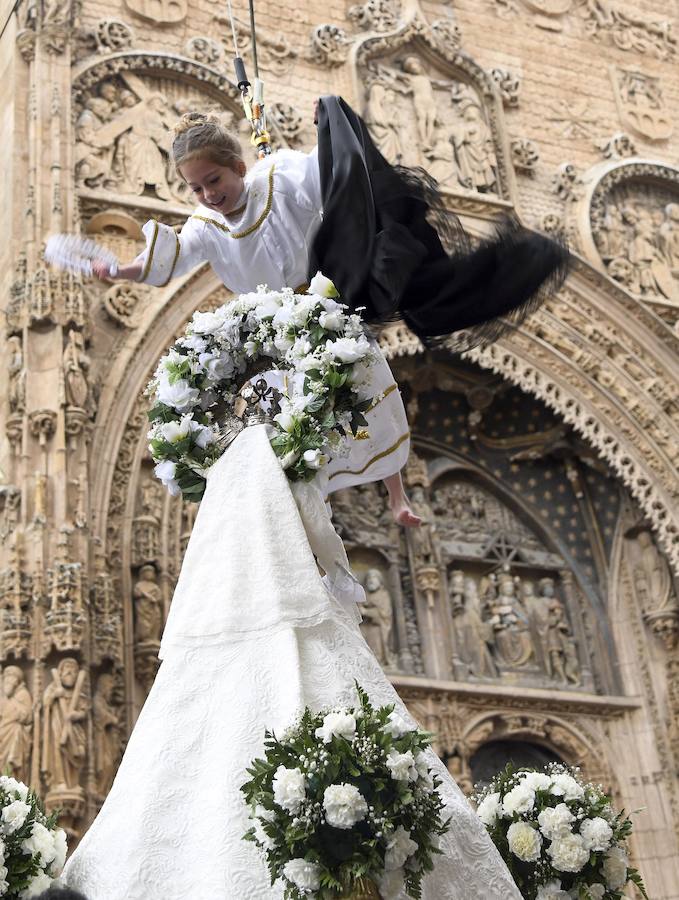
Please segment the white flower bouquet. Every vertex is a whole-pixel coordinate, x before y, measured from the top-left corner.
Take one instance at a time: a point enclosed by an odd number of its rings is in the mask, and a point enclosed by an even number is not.
[[[405,890],[410,897],[420,898],[422,877],[432,869],[439,837],[450,827],[442,817],[443,804],[436,788],[440,782],[431,770],[426,752],[431,736],[407,723],[390,705],[375,710],[357,683],[358,702],[355,707],[312,713],[307,707],[298,722],[279,738],[268,731],[265,736],[266,757],[254,760],[247,772],[253,777],[242,787],[254,826],[243,836],[257,845],[265,855],[273,883],[282,878],[288,900],[312,897],[324,900],[341,897],[365,878],[379,885],[380,895],[387,900]]]
[[[331,282],[319,274],[313,279],[308,294],[298,295],[288,288],[274,293],[261,286],[258,291],[240,296],[212,312],[195,312],[183,335],[160,361],[147,392],[154,401],[148,417],[152,425],[148,435],[156,473],[172,495],[183,494],[188,500],[199,500],[204,492],[206,471],[225,452],[218,421],[220,411],[233,410],[240,387],[254,369],[281,369],[285,374],[282,396],[277,402],[272,446],[290,480],[309,480],[327,460],[327,449],[339,449],[342,439],[368,423],[363,414],[372,404],[362,391],[375,351],[366,338],[360,316],[347,314]]]
[[[494,778],[490,785],[474,796],[478,813],[526,900],[621,900],[626,885],[631,882],[637,886],[643,897],[647,896],[640,873],[629,865],[626,841],[632,830],[632,821],[622,812],[615,814],[610,799],[599,786],[582,782],[578,769],[551,763],[544,771],[528,770],[515,771],[510,765]]]
[[[0,897],[21,900],[37,896],[47,889],[60,874],[65,862],[67,850],[66,835],[62,828],[56,828],[57,814],[47,815],[39,798],[24,784],[4,774],[0,779]]]

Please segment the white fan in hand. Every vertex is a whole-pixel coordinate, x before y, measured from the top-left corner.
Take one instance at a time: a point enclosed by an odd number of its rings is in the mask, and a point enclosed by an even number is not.
[[[99,260],[108,264],[110,277],[115,277],[118,270],[118,259],[110,250],[98,244],[93,240],[76,234],[57,234],[52,236],[47,240],[44,256],[46,261],[62,269],[88,276],[92,275],[92,263]]]

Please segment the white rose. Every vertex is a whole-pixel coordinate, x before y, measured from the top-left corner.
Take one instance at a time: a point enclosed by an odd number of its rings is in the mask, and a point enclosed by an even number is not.
[[[64,829],[58,828],[53,835],[53,839],[55,852],[55,856],[50,867],[50,874],[55,877],[59,876],[65,863],[67,852],[67,837]]]
[[[378,884],[380,895],[384,900],[397,900],[401,896],[404,889],[404,881],[405,873],[402,868],[396,868],[385,872],[379,880]]]
[[[350,829],[355,824],[364,819],[368,811],[368,807],[364,797],[356,787],[349,784],[344,783],[331,785],[324,790],[323,805],[325,812],[325,817],[328,824],[339,829]]]
[[[326,744],[331,741],[333,736],[337,736],[342,737],[351,742],[355,736],[356,730],[356,720],[353,714],[342,712],[332,712],[324,717],[322,725],[316,729],[315,736],[322,739]]]
[[[306,795],[306,784],[303,774],[299,768],[289,769],[280,765],[275,773],[273,781],[273,792],[275,802],[286,811],[294,815],[298,812],[302,801]]]
[[[328,459],[319,449],[309,449],[303,453],[303,458],[307,466],[311,469],[318,469],[325,465]]]
[[[52,880],[46,873],[41,872],[31,880],[27,888],[22,891],[18,896],[23,900],[28,900],[31,898],[37,897],[51,886]]]
[[[552,880],[549,882],[539,886],[536,896],[536,900],[570,900],[570,894],[561,888],[561,882],[558,880]]]
[[[195,421],[196,420],[190,420],[190,427],[196,446],[202,449],[217,440],[218,436],[213,429]]]
[[[32,826],[30,837],[24,839],[21,845],[23,852],[31,856],[38,854],[40,858],[39,865],[44,867],[53,861],[56,855],[56,849],[52,832],[39,822],[34,822]]]
[[[547,839],[551,840],[558,836],[562,836],[571,832],[570,824],[574,821],[574,817],[565,803],[559,803],[557,806],[546,808],[539,813],[538,820],[542,833]]]
[[[167,378],[162,377],[159,379],[157,395],[160,402],[175,409],[179,412],[182,413],[187,411],[198,402],[199,396],[199,391],[191,386],[185,379],[179,379],[171,384]]]
[[[339,293],[331,280],[318,271],[309,284],[308,293],[317,295],[321,297],[332,298],[338,297]]]
[[[277,329],[286,329],[290,323],[292,318],[293,304],[285,304],[277,310],[274,316],[272,324]]]
[[[200,354],[198,360],[200,365],[210,379],[214,382],[223,380],[231,376],[234,371],[234,364],[232,356],[227,353],[204,352]]]
[[[321,867],[315,863],[310,862],[302,858],[297,858],[287,862],[283,868],[283,874],[285,878],[303,892],[310,892],[317,891],[320,887],[320,879]]]
[[[385,868],[387,871],[401,868],[409,857],[413,855],[418,849],[418,845],[410,836],[410,832],[399,825],[395,832],[387,839],[385,858]]]
[[[383,727],[383,730],[391,735],[395,739],[399,738],[407,733],[416,730],[413,726],[409,725],[405,719],[397,712],[394,709],[388,716],[387,721]]]
[[[18,795],[19,799],[26,801],[28,794],[28,788],[24,783],[17,780],[10,776],[2,775],[4,776],[0,776],[0,788],[11,795]]]
[[[2,831],[6,834],[12,834],[22,827],[27,817],[31,810],[31,806],[20,800],[16,800],[3,808],[1,817],[2,821],[1,825]]]
[[[177,496],[181,493],[181,489],[178,483],[175,479],[176,470],[176,466],[174,462],[170,460],[165,460],[156,464],[154,468],[154,472],[156,476],[166,487],[172,496]]]
[[[413,755],[411,751],[400,753],[393,748],[389,752],[387,757],[386,764],[391,772],[391,776],[394,780],[405,781],[416,781],[418,776]]]
[[[180,422],[172,421],[162,424],[160,428],[160,433],[165,440],[171,443],[175,443],[183,439],[189,434],[190,428],[190,423],[191,419],[187,416],[183,416]]]
[[[339,338],[334,341],[328,341],[325,346],[325,352],[342,363],[354,363],[363,358],[370,350],[370,346],[366,338],[362,336],[358,338]]]
[[[337,311],[321,313],[319,317],[319,323],[322,328],[329,331],[338,331],[342,329],[345,323],[345,317],[339,308]]]
[[[512,823],[507,832],[507,837],[510,851],[519,859],[528,862],[534,862],[540,858],[542,842],[542,837],[539,831],[526,822],[521,821]]]
[[[522,780],[522,783],[535,791],[542,790],[548,790],[551,786],[552,782],[552,778],[544,773],[540,772],[530,772],[525,774]]]
[[[503,801],[503,814],[508,817],[512,817],[516,813],[521,814],[526,812],[530,812],[533,808],[535,799],[535,791],[522,783],[520,783],[506,794]]]
[[[584,845],[589,851],[602,851],[607,850],[610,845],[613,834],[612,828],[602,817],[596,817],[595,818],[583,820],[580,825],[579,832],[583,839]]]
[[[602,869],[606,882],[607,887],[611,890],[616,891],[622,889],[628,880],[627,874],[628,858],[625,850],[621,847],[617,846],[610,849],[605,856]]]
[[[574,873],[580,872],[589,859],[589,852],[584,846],[582,838],[577,834],[558,835],[552,842],[547,851],[552,859],[552,864],[558,871]]]
[[[312,297],[306,297],[299,300],[292,306],[290,320],[293,325],[300,328],[306,325],[310,315],[315,309],[317,305],[317,301]]]
[[[255,308],[255,315],[260,319],[273,318],[281,307],[282,301],[279,295],[272,294],[263,297]]]
[[[500,816],[502,805],[500,801],[500,796],[499,792],[494,792],[487,795],[478,806],[477,814],[485,826],[491,827],[495,824]]]
[[[568,774],[562,773],[553,776],[550,790],[553,795],[558,796],[563,796],[566,801],[583,799],[584,795],[584,790],[573,777]]]

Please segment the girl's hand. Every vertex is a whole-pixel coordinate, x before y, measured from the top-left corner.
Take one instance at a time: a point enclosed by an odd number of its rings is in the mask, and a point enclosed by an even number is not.
[[[102,260],[94,260],[92,263],[92,274],[101,281],[112,284],[113,280],[110,273],[110,264]]]

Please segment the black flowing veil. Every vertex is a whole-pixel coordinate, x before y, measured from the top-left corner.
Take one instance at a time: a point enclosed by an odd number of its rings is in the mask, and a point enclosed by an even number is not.
[[[354,309],[361,308],[364,321],[377,326],[403,319],[427,347],[444,346],[457,350],[492,341],[521,322],[561,286],[568,272],[569,255],[565,246],[506,217],[498,223],[495,236],[473,247],[457,216],[447,210],[437,184],[424,170],[390,165],[372,141],[364,121],[340,97],[323,97],[319,103],[318,148],[324,219],[315,238],[310,257],[310,275],[319,270],[334,281],[344,302]]]

